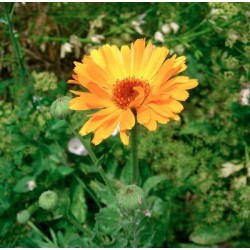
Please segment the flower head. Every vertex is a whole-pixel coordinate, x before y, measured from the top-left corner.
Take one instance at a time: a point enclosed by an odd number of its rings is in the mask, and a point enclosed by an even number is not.
[[[82,63],[75,62],[73,79],[68,81],[69,83],[82,85],[87,91],[70,91],[78,96],[69,101],[71,110],[96,110],[93,114],[89,115],[89,119],[80,130],[80,135],[86,135],[92,132],[94,133],[93,143],[97,145],[110,136],[119,124],[120,130],[120,138],[124,144],[129,144],[129,138],[128,131],[134,127],[136,121],[151,131],[156,130],[158,123],[166,124],[171,119],[176,120],[180,119],[178,115],[183,109],[183,105],[178,101],[185,101],[189,95],[187,90],[196,87],[198,83],[196,79],[190,79],[185,76],[174,76],[186,69],[185,60],[185,56],[177,57],[175,55],[167,60],[168,50],[166,47],[154,47],[150,41],[146,46],[144,39],[138,39],[130,46],[122,46],[120,49],[115,46],[105,45],[101,48],[92,50],[89,56],[84,56]]]

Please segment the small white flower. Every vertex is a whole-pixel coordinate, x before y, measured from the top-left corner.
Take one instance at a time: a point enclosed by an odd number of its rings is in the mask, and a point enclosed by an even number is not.
[[[183,54],[184,50],[185,50],[183,46],[182,45],[178,45],[175,47],[175,51],[179,54]]]
[[[104,36],[102,35],[96,34],[92,36],[91,37],[91,41],[95,43],[100,43],[104,38]]]
[[[163,25],[162,25],[161,29],[163,33],[167,35],[168,34],[171,32],[171,29],[169,24],[165,24]]]
[[[84,146],[81,142],[77,137],[75,137],[71,139],[68,143],[68,151],[76,155],[83,156],[87,156],[88,154],[88,152]]]
[[[174,33],[174,34],[178,32],[179,28],[179,25],[177,23],[173,22],[172,22],[169,24]]]
[[[143,34],[143,31],[140,26],[141,23],[137,21],[132,21],[131,23],[134,28],[134,29],[138,32],[136,33]]]
[[[34,179],[29,181],[28,180],[27,185],[29,190],[32,191],[36,188],[37,184],[36,186],[36,181]]]
[[[69,43],[68,42],[64,43],[61,47],[60,54],[60,58],[65,58],[65,56],[67,53],[71,53],[72,52],[72,48],[73,46]]]
[[[144,215],[147,217],[151,217],[151,211],[150,213],[149,209],[145,209],[147,210],[144,210]]]
[[[160,42],[164,42],[165,39],[164,38],[163,34],[159,31],[157,31],[154,35],[155,40]]]
[[[241,105],[246,106],[250,106],[250,85],[247,85],[243,87],[240,92],[240,97],[239,97]]]

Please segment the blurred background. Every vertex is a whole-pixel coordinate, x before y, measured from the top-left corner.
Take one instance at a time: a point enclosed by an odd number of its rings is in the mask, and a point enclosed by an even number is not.
[[[149,218],[144,230],[146,235],[140,239],[140,247],[248,247],[250,243],[250,188],[249,184],[250,168],[249,154],[250,150],[250,42],[250,3],[128,3],[1,3],[0,8],[0,196],[0,247],[126,247],[127,243],[114,220],[114,211],[104,209],[110,201],[103,184],[81,143],[76,139],[64,121],[51,118],[50,105],[58,96],[69,95],[67,83],[73,73],[74,61],[80,61],[91,49],[99,47],[106,43],[118,45],[129,44],[138,38],[145,38],[158,46],[167,46],[171,54],[186,55],[188,68],[184,74],[199,80],[199,86],[190,92],[190,98],[185,103],[180,122],[173,121],[149,133],[141,128],[139,157],[144,189],[147,193],[147,214]],[[129,165],[129,148],[122,146],[119,137],[115,135],[94,149],[98,156],[105,155],[103,165],[109,177],[118,187],[120,183],[128,183],[131,175]],[[41,209],[37,204],[40,194],[47,190],[52,190],[71,199],[70,210],[77,220],[95,233],[95,237],[89,238],[77,230],[58,213],[50,213]],[[77,131],[86,119],[84,112],[75,112],[70,119]]]

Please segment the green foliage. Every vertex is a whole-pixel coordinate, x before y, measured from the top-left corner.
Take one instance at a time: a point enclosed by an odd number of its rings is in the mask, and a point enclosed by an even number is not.
[[[249,96],[250,88],[249,3],[122,3],[3,3],[0,18],[1,41],[0,46],[0,213],[0,247],[87,247],[233,247],[249,247],[250,226],[249,192],[250,160],[250,134],[249,125],[250,115]],[[81,60],[82,54],[88,54],[90,50],[106,43],[121,45],[130,43],[138,37],[144,37],[160,46],[168,46],[171,54],[186,55],[188,64],[187,75],[199,79],[199,86],[190,92],[190,99],[185,103],[181,121],[159,126],[157,132],[149,132],[141,127],[139,133],[139,149],[141,180],[145,198],[144,203],[131,213],[127,213],[116,206],[115,198],[98,174],[98,170],[88,156],[77,156],[67,151],[68,142],[73,136],[68,124],[78,131],[86,119],[86,111],[73,113],[67,121],[54,119],[50,112],[51,103],[61,96],[68,95],[66,80],[71,78],[73,62]],[[113,136],[94,149],[98,158],[102,158],[103,168],[111,185],[116,191],[130,183],[131,175],[129,148],[122,146],[118,136]],[[58,196],[58,203],[53,211],[46,211],[38,206],[39,196],[47,190],[53,190]]]

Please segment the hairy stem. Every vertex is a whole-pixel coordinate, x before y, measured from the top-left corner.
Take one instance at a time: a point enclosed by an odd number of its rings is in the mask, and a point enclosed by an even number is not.
[[[139,171],[138,158],[138,126],[137,121],[131,131],[131,154],[132,172],[132,184],[139,185],[139,181],[140,175]]]
[[[21,58],[19,47],[13,31],[11,20],[10,20],[8,12],[6,5],[6,3],[2,3],[3,8],[5,13],[5,17],[7,22],[7,24],[9,31],[9,35],[10,35],[13,46],[18,62],[19,65],[21,70],[23,81],[25,80],[27,73],[27,71],[25,67],[22,59]]]

